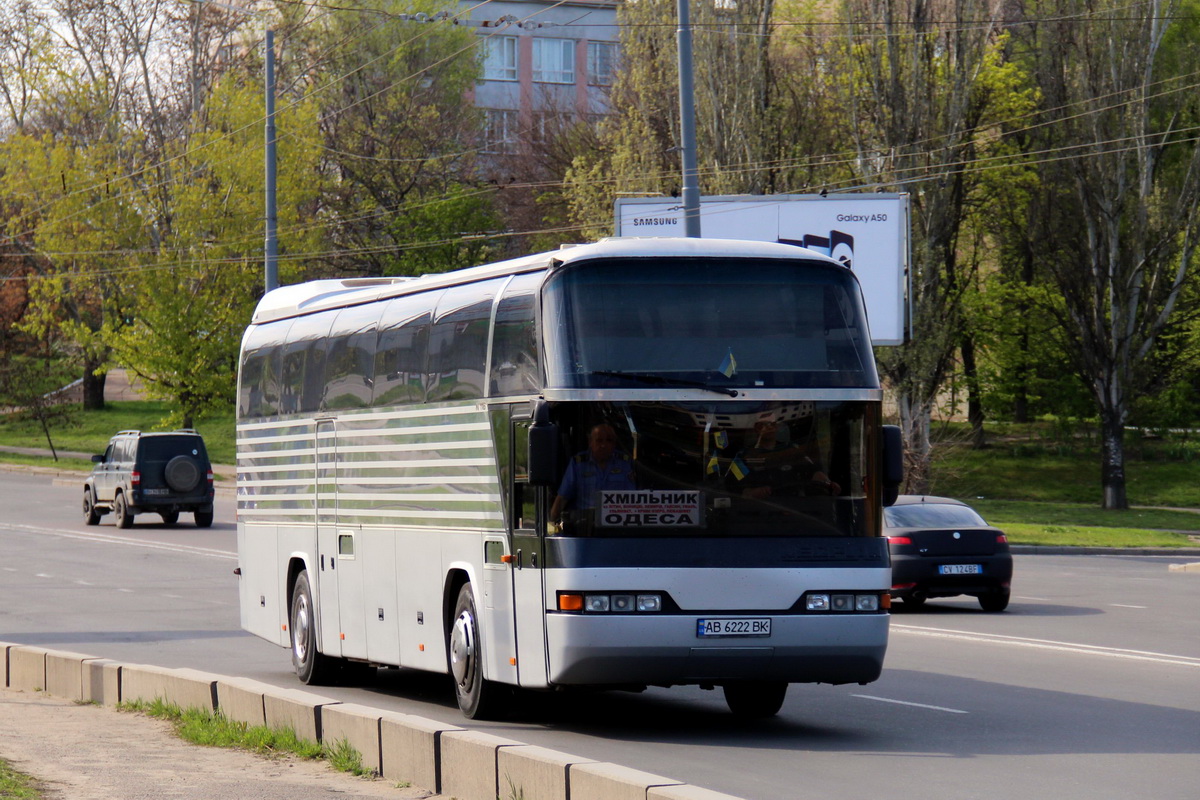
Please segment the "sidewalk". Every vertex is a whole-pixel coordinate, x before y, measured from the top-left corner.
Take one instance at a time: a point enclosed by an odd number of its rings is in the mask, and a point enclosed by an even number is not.
[[[360,778],[333,770],[326,763],[289,757],[266,758],[245,751],[197,746],[176,738],[168,723],[145,716],[94,705],[82,705],[49,695],[0,688],[0,755],[16,769],[39,780],[46,800],[308,800],[312,798],[346,797],[385,800],[418,800],[435,796],[417,787],[397,787],[389,780]]]

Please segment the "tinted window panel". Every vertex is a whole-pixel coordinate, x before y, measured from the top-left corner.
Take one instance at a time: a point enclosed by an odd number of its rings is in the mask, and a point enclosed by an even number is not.
[[[381,320],[375,359],[375,374],[372,405],[383,406],[423,402],[425,398],[425,387],[424,383],[431,316],[430,310],[439,293],[435,292],[394,298],[386,306]]]
[[[428,397],[430,401],[439,401],[478,398],[483,396],[489,330],[493,299],[503,280],[495,280],[487,282],[448,288],[438,304],[438,316],[430,334],[428,378]]]
[[[248,334],[243,349],[238,401],[239,419],[278,415],[280,377],[283,341],[292,323],[287,320],[281,322],[255,327]]]
[[[285,348],[283,354],[280,413],[312,413],[317,411],[324,392],[325,378],[324,368],[328,333],[336,312],[326,312],[298,318],[293,322],[289,336],[290,342]]]
[[[371,404],[379,316],[383,308],[382,304],[370,304],[346,309],[340,312],[331,330],[329,351],[327,355],[325,395],[321,406],[329,410],[363,408]]]
[[[974,510],[964,506],[938,503],[908,504],[891,506],[884,509],[885,522],[889,527],[902,528],[938,528],[983,526],[987,524]]]
[[[821,262],[763,259],[679,258],[584,261],[551,276],[545,289],[544,329],[555,334],[546,340],[548,382],[553,386],[588,388],[696,383],[713,386],[871,388],[878,384],[858,283],[850,270]]]
[[[490,381],[492,396],[527,394],[541,389],[541,379],[536,330],[536,294],[544,277],[544,272],[518,276],[511,282],[498,306],[494,331]]]

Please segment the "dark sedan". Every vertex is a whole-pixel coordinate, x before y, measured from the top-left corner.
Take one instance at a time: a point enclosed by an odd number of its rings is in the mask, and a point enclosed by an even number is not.
[[[901,495],[893,505],[884,509],[884,534],[888,537],[892,566],[892,596],[901,600],[907,606],[919,606],[929,598],[965,595],[976,597],[984,611],[999,612],[1008,607],[1013,564],[1005,534],[986,523],[980,515],[965,503],[949,498],[915,495]]]

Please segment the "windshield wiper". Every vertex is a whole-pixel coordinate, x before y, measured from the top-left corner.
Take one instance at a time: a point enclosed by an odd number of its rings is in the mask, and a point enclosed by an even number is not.
[[[740,393],[732,388],[712,386],[701,381],[667,377],[661,375],[620,371],[599,370],[589,373],[593,375],[635,379],[652,385],[668,385],[683,386],[702,389],[736,398]]]

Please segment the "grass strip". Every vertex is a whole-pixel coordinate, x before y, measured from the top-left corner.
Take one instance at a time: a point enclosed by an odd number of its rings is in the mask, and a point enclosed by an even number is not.
[[[326,760],[334,769],[364,777],[374,777],[376,772],[363,766],[361,754],[344,739],[331,744],[322,744],[300,738],[290,729],[273,729],[230,720],[220,713],[198,709],[183,709],[160,698],[150,702],[120,703],[119,710],[137,712],[170,722],[178,736],[186,741],[204,746],[242,749],[267,757],[291,755],[310,760]]]
[[[36,779],[15,769],[6,761],[0,758],[0,800],[39,800],[43,797]]]
[[[1140,531],[1167,531],[1200,533],[1200,513],[1183,510],[1138,508],[1118,511],[1101,509],[1097,504],[1054,503],[1013,500],[1002,500],[965,497],[961,498],[975,509],[991,524],[1002,527],[1012,523],[1088,528],[1133,529]]]
[[[1002,527],[1011,544],[1026,545],[1096,547],[1143,548],[1177,548],[1194,547],[1200,554],[1200,543],[1190,539],[1186,534],[1162,531],[1122,528],[1084,527],[1034,524],[1006,523]]]

